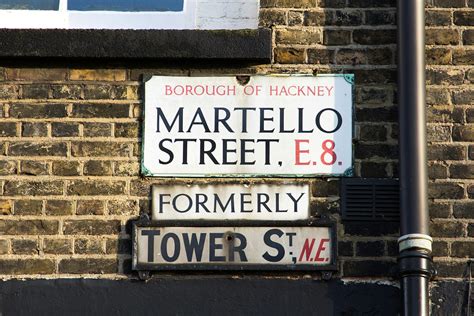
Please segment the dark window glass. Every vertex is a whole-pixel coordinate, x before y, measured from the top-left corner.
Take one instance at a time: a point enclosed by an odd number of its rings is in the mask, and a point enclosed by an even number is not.
[[[59,0],[0,0],[0,9],[7,10],[5,9],[26,10],[58,10],[59,6]]]
[[[183,11],[183,4],[184,0],[68,0],[68,10],[89,11],[123,11],[127,12],[148,11]]]

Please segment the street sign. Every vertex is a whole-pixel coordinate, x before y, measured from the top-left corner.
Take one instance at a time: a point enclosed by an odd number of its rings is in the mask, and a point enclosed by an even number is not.
[[[351,175],[353,163],[352,148],[353,128],[352,75],[323,75],[319,76],[250,76],[248,82],[241,82],[235,77],[194,77],[154,76],[145,83],[144,127],[141,170],[144,176],[177,177],[277,177],[331,175],[336,176]]]
[[[231,184],[218,183],[214,184],[192,185],[177,184],[171,185],[154,185],[152,191],[152,220],[158,220],[268,220],[276,221],[303,220],[309,218],[309,211],[310,189],[308,184]]]
[[[335,250],[336,244],[334,228],[330,226],[309,226],[297,227],[291,226],[237,227],[229,226],[223,227],[193,226],[164,226],[158,225],[135,225],[134,230],[134,243],[133,266],[136,270],[209,270],[217,269],[224,270],[250,270],[254,269],[275,270],[330,270],[335,268]]]

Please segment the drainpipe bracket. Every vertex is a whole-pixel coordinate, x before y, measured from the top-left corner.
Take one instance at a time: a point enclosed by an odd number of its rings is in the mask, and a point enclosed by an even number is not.
[[[432,244],[433,240],[429,235],[421,234],[409,234],[401,236],[398,240],[399,248],[399,252],[406,251],[404,250],[415,248],[419,248],[424,249],[430,252],[431,254],[432,248]]]

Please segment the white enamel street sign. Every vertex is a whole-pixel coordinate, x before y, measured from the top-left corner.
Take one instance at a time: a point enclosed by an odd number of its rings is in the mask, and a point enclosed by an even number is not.
[[[242,84],[234,77],[193,77],[155,76],[145,82],[145,96],[142,173],[147,176],[174,177],[205,177],[256,176],[263,177],[280,176],[285,177],[327,175],[350,175],[353,166],[352,147],[353,130],[352,75],[322,75],[318,76],[250,76],[248,83]]]
[[[204,185],[154,185],[152,191],[152,220],[264,220],[281,221],[304,220],[309,218],[309,211],[310,189],[308,184],[254,184],[250,185],[238,184],[208,184]]]
[[[148,227],[135,227],[134,253],[133,264],[136,270],[196,269],[236,269],[240,270],[260,268],[265,269],[319,269],[334,265],[335,257],[333,249],[335,242],[331,227],[176,227]]]

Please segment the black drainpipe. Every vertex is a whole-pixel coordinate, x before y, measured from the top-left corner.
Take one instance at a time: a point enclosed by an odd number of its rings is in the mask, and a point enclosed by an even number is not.
[[[418,315],[429,315],[429,282],[433,272],[431,254],[432,239],[429,235],[429,217],[427,195],[426,123],[425,116],[425,65],[424,0],[398,0],[398,80],[400,175],[401,212],[400,221],[399,256],[398,260],[403,303],[403,311],[405,316]]]

